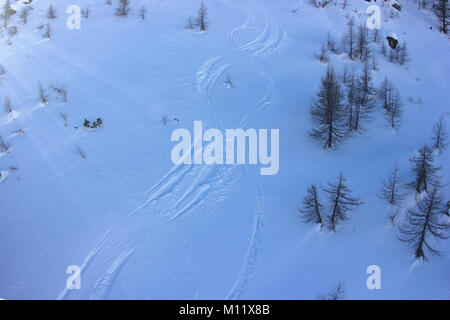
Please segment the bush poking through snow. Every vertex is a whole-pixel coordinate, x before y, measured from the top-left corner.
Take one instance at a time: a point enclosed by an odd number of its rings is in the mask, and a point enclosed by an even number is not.
[[[169,120],[168,120],[167,116],[163,116],[162,119],[163,126],[166,127],[168,123]]]
[[[344,298],[345,290],[345,286],[343,282],[339,281],[330,291],[325,294],[319,294],[318,299],[319,300],[341,300]]]
[[[129,10],[130,10],[129,5],[130,7],[130,1],[128,0],[119,0],[118,3],[118,4],[115,10],[115,15],[117,16],[124,17],[128,16]]]
[[[78,145],[76,145],[76,151],[79,156],[84,160],[86,160],[86,154],[84,150]]]
[[[8,114],[12,112],[12,106],[10,98],[7,96],[5,96],[4,104],[5,112]]]
[[[66,113],[62,112],[60,112],[60,116],[62,119],[65,127],[69,126],[68,125],[68,115]]]
[[[39,98],[41,104],[44,105],[48,103],[47,92],[46,94],[45,90],[40,82],[38,82]]]
[[[194,26],[192,20],[192,18],[193,17],[189,16],[187,21],[186,28],[192,30],[194,29]]]
[[[139,18],[140,16],[141,20],[145,20],[146,18],[147,11],[147,7],[143,6],[142,6],[139,11]]]
[[[10,147],[4,140],[0,135],[0,152],[3,153],[8,153],[10,148]]]
[[[3,27],[6,28],[8,27],[8,23],[11,16],[17,12],[13,9],[12,9],[10,4],[11,2],[10,0],[6,0],[4,3],[0,17],[3,21]]]
[[[51,20],[53,20],[57,18],[56,10],[54,8],[52,4],[51,4],[48,9],[47,14],[47,18]]]
[[[23,24],[26,24],[28,22],[28,18],[31,10],[33,8],[28,6],[23,8],[22,9],[20,13],[20,18]]]
[[[51,88],[58,96],[64,103],[67,103],[67,89],[63,86],[56,86],[52,85]]]
[[[83,127],[92,128],[98,128],[102,126],[103,124],[102,120],[99,116],[96,121],[95,120],[91,126],[91,124],[89,120],[85,119],[83,125],[85,126]]]
[[[233,83],[229,74],[227,74],[225,82],[225,87],[228,88],[233,88],[235,87]]]
[[[86,6],[85,8],[81,10],[81,12],[82,16],[86,19],[88,19],[90,14],[90,10],[89,6]]]
[[[51,28],[49,23],[48,23],[42,28],[44,28],[44,32],[43,37],[49,39],[51,38],[52,33]]]

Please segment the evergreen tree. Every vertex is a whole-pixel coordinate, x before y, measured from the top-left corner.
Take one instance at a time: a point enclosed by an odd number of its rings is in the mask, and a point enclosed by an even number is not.
[[[417,209],[409,209],[407,212],[406,219],[403,225],[401,225],[399,229],[401,233],[400,240],[411,244],[415,251],[415,257],[426,260],[429,254],[434,254],[439,255],[439,252],[431,246],[430,239],[445,239],[449,238],[446,234],[450,226],[448,223],[444,222],[442,213],[444,210],[444,206],[442,202],[442,198],[439,194],[437,188],[433,188],[429,193],[425,199],[418,203]]]
[[[434,166],[433,161],[433,156],[432,151],[426,144],[418,150],[418,154],[411,158],[410,160],[413,164],[413,172],[415,176],[415,180],[411,182],[407,185],[412,188],[418,193],[420,193],[423,191],[430,191],[432,187],[436,185],[437,181],[437,173],[441,168]]]
[[[333,67],[330,65],[325,76],[321,81],[321,88],[317,94],[317,98],[313,103],[311,109],[311,115],[313,124],[313,128],[310,133],[313,138],[324,143],[324,148],[331,148],[337,146],[341,142],[345,135],[345,111],[343,105],[343,95],[341,87]]]
[[[432,139],[434,148],[441,151],[446,149],[448,144],[447,141],[448,138],[446,129],[446,125],[443,114],[434,126],[433,129],[433,134]]]
[[[382,180],[381,194],[382,198],[389,202],[392,205],[397,205],[404,198],[404,194],[401,190],[402,186],[402,180],[399,174],[399,170],[396,164],[395,167],[390,169],[389,173],[387,178],[383,179]]]
[[[319,202],[317,190],[316,186],[313,184],[307,189],[307,193],[303,200],[303,207],[299,211],[301,212],[303,221],[308,222],[312,222],[320,224],[322,226],[323,222],[321,214],[322,208],[323,207]]]
[[[340,172],[337,184],[328,183],[329,187],[322,189],[328,194],[328,198],[331,209],[331,216],[329,220],[329,230],[335,231],[336,226],[339,222],[344,221],[348,219],[347,214],[348,211],[356,209],[361,203],[358,197],[351,197],[351,191],[348,186],[345,185],[345,179]]]

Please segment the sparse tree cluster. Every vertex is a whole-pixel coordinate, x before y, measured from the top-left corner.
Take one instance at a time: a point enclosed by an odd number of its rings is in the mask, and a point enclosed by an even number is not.
[[[387,48],[383,42],[382,52],[385,57],[392,63],[396,63],[402,66],[407,65],[410,59],[408,50],[406,42],[402,43],[404,44],[400,44],[396,45],[395,49],[390,48],[392,47]]]
[[[450,12],[449,8],[450,8],[448,0],[436,0],[434,6],[434,11],[439,20],[440,24],[440,31],[446,34],[448,33],[449,14]]]
[[[323,206],[320,202],[317,188],[314,184],[309,187],[303,201],[303,206],[300,210],[303,221],[308,222],[312,222],[322,225],[326,222],[330,230],[336,231],[336,227],[339,223],[348,219],[348,212],[355,209],[362,204],[358,197],[351,196],[352,191],[350,189],[345,183],[345,179],[341,172],[338,177],[338,183],[328,183],[328,187],[322,189],[327,195],[330,210],[325,221],[323,209]]]
[[[381,83],[379,89],[378,87],[377,96],[378,100],[382,105],[385,112],[385,116],[392,128],[397,128],[400,124],[401,119],[403,112],[403,105],[400,94],[397,89],[392,82],[385,78]]]
[[[371,121],[374,108],[375,96],[375,90],[372,81],[371,73],[368,63],[366,62],[360,75],[344,70],[342,77],[338,77],[332,65],[328,67],[326,75],[321,81],[321,86],[316,98],[311,107],[311,113],[313,125],[310,135],[315,139],[323,143],[325,148],[329,148],[336,147],[349,133],[362,131],[367,123]]]
[[[209,23],[208,22],[208,16],[206,7],[203,2],[202,2],[197,14],[197,17],[194,25],[191,15],[190,17],[189,15],[186,27],[188,29],[193,29],[197,26],[200,31],[206,31],[208,27]]]
[[[440,190],[442,186],[438,172],[441,168],[434,165],[434,158],[433,149],[425,145],[419,149],[417,154],[410,159],[413,165],[414,180],[406,185],[414,190],[418,196],[418,202],[416,207],[408,209],[403,224],[399,227],[400,233],[399,239],[410,244],[415,249],[415,257],[423,260],[427,260],[428,256],[434,254],[439,255],[439,251],[434,248],[438,240],[443,239],[448,239],[448,231],[450,227],[447,216],[450,205],[450,201],[444,204]],[[446,145],[446,140],[445,123],[442,115],[433,128],[433,135],[432,139],[434,150],[443,150]],[[388,182],[392,182],[391,178]]]
[[[363,25],[360,25],[356,30],[354,19],[350,18],[347,24],[347,31],[343,39],[343,47],[350,59],[354,60],[358,60],[362,62],[368,61],[371,55],[370,49],[368,45],[369,43],[369,36],[367,28]]]

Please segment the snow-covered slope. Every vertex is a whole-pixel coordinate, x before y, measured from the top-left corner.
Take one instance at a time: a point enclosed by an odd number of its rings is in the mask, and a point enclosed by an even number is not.
[[[34,0],[28,23],[23,25],[15,14],[11,19],[19,33],[0,40],[0,63],[7,71],[0,79],[0,102],[6,94],[11,100],[14,113],[0,116],[0,134],[11,146],[9,153],[0,156],[0,298],[16,299],[314,299],[339,281],[344,282],[346,299],[372,299],[449,298],[450,285],[448,240],[436,245],[444,254],[425,263],[415,261],[412,250],[397,239],[398,229],[391,226],[388,218],[394,209],[379,198],[380,178],[397,162],[404,177],[411,178],[409,159],[420,145],[430,142],[431,128],[441,114],[449,115],[450,41],[438,30],[435,17],[412,2],[402,1],[403,11],[394,19],[384,16],[392,9],[382,8],[381,39],[392,33],[408,43],[411,60],[406,68],[389,62],[380,54],[380,45],[371,44],[380,69],[372,74],[376,86],[388,75],[400,91],[406,107],[399,131],[392,130],[379,109],[365,132],[349,137],[337,150],[325,151],[309,137],[311,103],[327,66],[314,58],[329,31],[338,41],[345,34],[347,17],[354,16],[357,25],[366,21],[368,2],[352,0],[344,11],[339,4],[316,9],[306,1],[206,0],[210,23],[206,33],[185,29],[187,16],[195,17],[200,1],[172,0],[134,0],[128,17],[115,17],[114,8],[103,1]],[[280,167],[277,175],[261,176],[258,165],[174,165],[171,160],[171,133],[179,127],[192,131],[194,120],[202,120],[204,128],[272,128],[280,130]],[[334,233],[300,221],[298,209],[308,184],[333,182],[341,171],[356,195],[364,202]],[[66,28],[66,8],[72,4],[90,7],[89,19],[82,19],[80,31]],[[66,289],[66,268],[72,264],[81,267],[81,290]],[[366,286],[368,265],[381,267],[381,290],[369,290]],[[52,39],[44,39],[38,26],[48,22],[47,9],[52,1],[59,18],[50,21]],[[330,61],[340,73],[346,65],[361,70],[361,65],[342,54],[332,56]],[[437,157],[445,183],[450,176],[447,151]],[[63,104],[48,86],[66,86],[68,102]],[[101,116],[104,126],[95,130],[83,128],[83,119],[94,120]],[[38,82],[49,92],[49,103],[41,106],[38,94]],[[139,8],[145,4],[148,9],[146,20],[138,18]],[[414,206],[413,194],[402,205]],[[235,87],[224,85],[229,74]],[[450,194],[448,185],[443,189],[447,202]],[[22,0],[12,5],[19,11]]]

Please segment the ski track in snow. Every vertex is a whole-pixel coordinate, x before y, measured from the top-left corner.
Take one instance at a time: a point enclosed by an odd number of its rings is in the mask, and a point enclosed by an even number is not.
[[[114,282],[120,272],[126,263],[130,255],[134,252],[135,248],[122,252],[115,260],[107,271],[105,276],[97,281],[94,288],[94,292],[90,295],[90,300],[103,300],[107,298]]]
[[[171,222],[190,211],[206,200],[208,194],[212,194],[216,200],[229,190],[224,187],[220,188],[225,179],[217,178],[218,171],[223,176],[229,176],[235,166],[224,166],[224,170],[218,170],[216,165],[203,166],[180,164],[176,164],[156,183],[149,188],[145,193],[151,195],[142,204],[135,208],[123,219],[111,227],[96,247],[90,251],[80,268],[82,273],[84,272],[115,230],[126,223],[135,214],[161,198],[176,191],[176,187],[182,183],[186,176],[192,174],[196,177],[168,211],[168,218],[165,222]],[[262,241],[263,221],[262,207],[264,202],[259,177],[254,178],[256,202],[253,229],[245,258],[238,277],[227,295],[227,299],[238,299],[255,269],[259,256]],[[241,25],[233,29],[228,35],[231,49],[246,53],[251,57],[268,56],[283,45],[287,37],[273,21],[271,17],[264,10],[265,22],[264,29],[257,38],[236,48],[234,39],[237,32],[241,32],[250,26],[251,16],[248,10],[246,21]],[[224,62],[226,56],[220,55],[209,59],[199,66],[196,76],[196,85],[199,92],[206,95],[210,105],[212,95],[217,82],[233,64]],[[107,299],[114,281],[126,263],[131,254],[136,247],[123,251],[106,272],[106,274],[97,281],[90,299]],[[241,126],[246,125],[248,120],[257,113],[263,111],[265,107],[273,102],[274,82],[262,69],[258,75],[263,78],[266,83],[266,87],[264,95],[257,103],[250,107],[249,111],[239,122]],[[65,288],[58,299],[66,299],[70,292]],[[245,172],[248,178],[247,170],[244,165]]]
[[[256,189],[255,194],[256,202],[253,229],[244,261],[237,279],[228,293],[225,299],[228,300],[238,300],[248,281],[254,273],[261,249],[263,237],[263,211],[264,199],[261,185],[259,180],[258,173],[259,168],[257,166],[255,171],[254,169]],[[249,180],[248,172],[246,167],[244,167],[245,174]]]
[[[281,48],[286,42],[288,38],[286,32],[281,30],[278,25],[274,22],[272,17],[264,9],[265,24],[264,28],[257,38],[245,44],[238,47],[237,50],[243,51],[248,53],[252,57],[263,56],[267,56],[271,54],[275,51]],[[235,34],[238,30],[233,30],[231,36],[233,40]],[[230,42],[234,45],[233,41]]]

